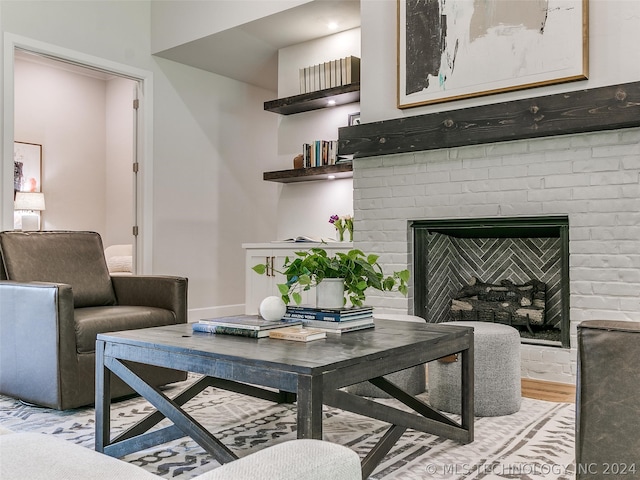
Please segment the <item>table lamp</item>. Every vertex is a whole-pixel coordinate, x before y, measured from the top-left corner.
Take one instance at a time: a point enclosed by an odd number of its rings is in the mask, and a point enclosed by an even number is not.
[[[22,221],[22,231],[35,231],[40,230],[40,211],[45,210],[45,205],[44,194],[41,192],[17,192],[14,204],[14,209],[18,211],[22,211],[21,217]]]

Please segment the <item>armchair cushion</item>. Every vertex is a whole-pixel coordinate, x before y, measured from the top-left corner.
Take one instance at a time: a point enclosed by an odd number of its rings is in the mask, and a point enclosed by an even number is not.
[[[92,232],[24,232],[12,231],[0,233],[0,253],[5,269],[5,278],[18,282],[29,282],[38,281],[67,284],[73,288],[74,308],[116,305],[116,299],[103,253],[102,241],[98,233]]]
[[[114,306],[110,307],[88,307],[75,310],[76,343],[77,353],[95,353],[96,334],[114,331],[129,330],[169,325],[177,323],[174,312],[162,308],[133,306]]]

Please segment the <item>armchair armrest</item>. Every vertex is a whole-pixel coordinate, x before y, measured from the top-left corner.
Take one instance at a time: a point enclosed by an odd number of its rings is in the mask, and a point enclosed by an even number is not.
[[[188,282],[186,278],[173,276],[111,276],[118,305],[143,306],[162,308],[175,312],[176,323],[187,323],[187,288]]]
[[[75,338],[73,294],[70,285],[40,282],[21,283],[10,281],[0,281],[0,371],[0,391],[5,394],[12,395],[27,401],[42,402],[43,396],[51,395],[50,404],[57,404],[60,379],[59,371],[74,363],[76,351]]]

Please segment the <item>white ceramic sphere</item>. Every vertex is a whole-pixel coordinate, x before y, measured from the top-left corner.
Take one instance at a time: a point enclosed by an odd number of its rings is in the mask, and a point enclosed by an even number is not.
[[[266,320],[278,320],[282,319],[286,312],[286,306],[284,302],[281,297],[275,296],[269,296],[264,299],[261,303],[259,307],[259,312],[262,318]]]

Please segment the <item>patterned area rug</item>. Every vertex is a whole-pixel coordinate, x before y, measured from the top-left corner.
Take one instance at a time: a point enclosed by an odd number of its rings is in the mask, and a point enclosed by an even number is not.
[[[477,417],[475,423],[475,442],[465,445],[409,429],[369,478],[378,480],[385,479],[420,480],[429,479],[574,479],[574,405],[541,401],[523,398],[521,410],[516,414],[499,417]],[[184,406],[187,411],[240,457],[264,447],[296,438],[296,405],[276,404],[217,389],[208,388]],[[0,396],[0,425],[15,431],[48,433],[92,449],[94,444],[94,408],[77,409],[63,412],[25,405],[11,398]],[[161,477],[187,479],[217,467],[219,463],[188,437],[167,444],[123,457],[124,461],[133,463]],[[389,426],[384,423],[330,407],[324,407],[324,440],[346,445],[364,457]],[[154,409],[150,404],[138,397],[114,403],[112,407],[112,432],[121,432]],[[178,385],[164,390],[171,398],[185,386]],[[389,404],[393,400],[378,400]]]

